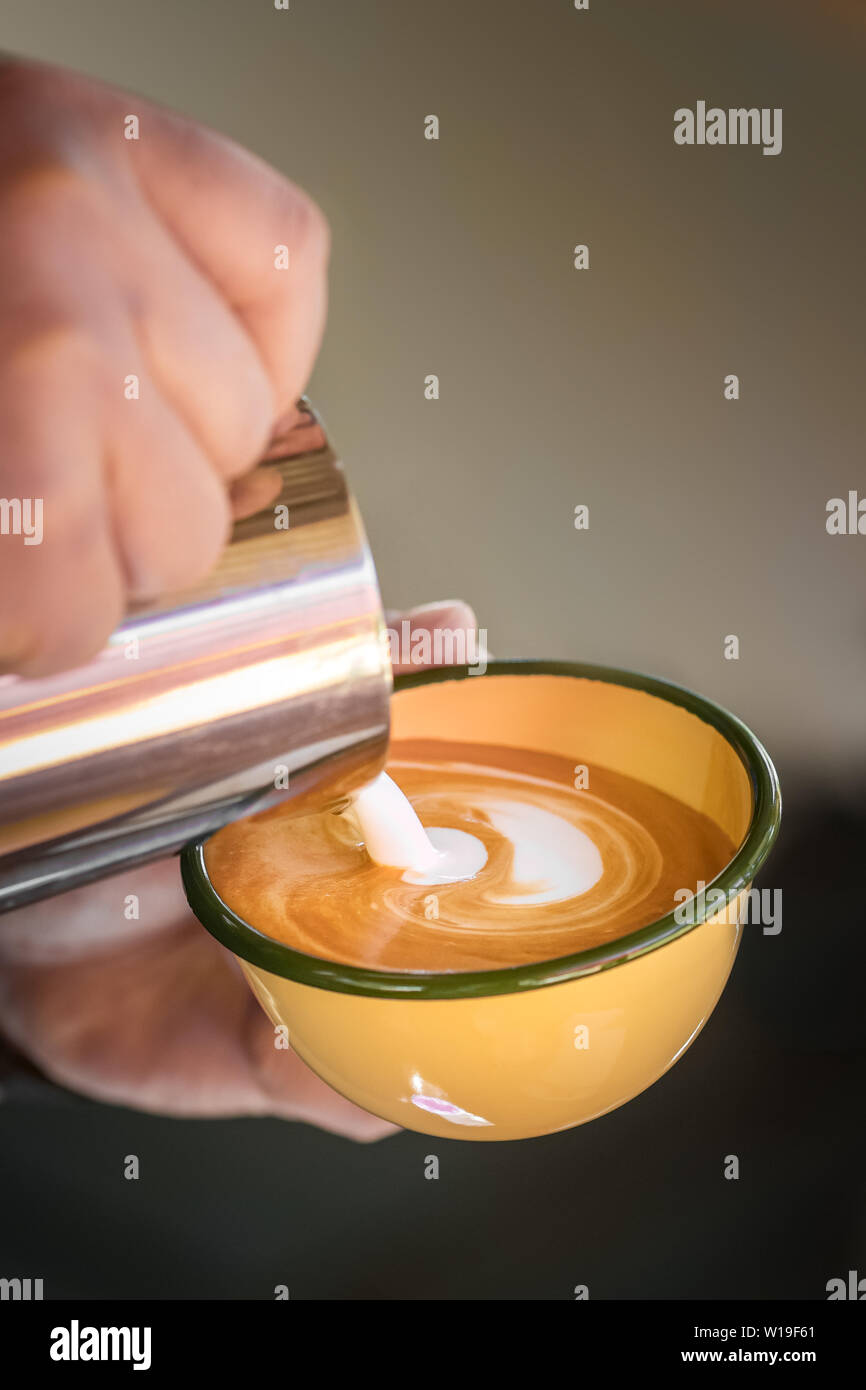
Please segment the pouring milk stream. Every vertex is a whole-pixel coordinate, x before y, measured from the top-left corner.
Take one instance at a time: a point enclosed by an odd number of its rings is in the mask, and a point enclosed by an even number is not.
[[[357,794],[352,807],[358,818],[368,854],[379,865],[403,870],[402,881],[420,885],[444,884],[473,878],[485,866],[488,851],[476,836],[456,828],[424,827],[407,797],[385,772]],[[481,808],[496,829],[513,847],[513,879],[522,892],[497,899],[505,905],[555,902],[585,893],[601,878],[603,867],[600,853],[587,834],[549,811],[515,800],[491,796]]]

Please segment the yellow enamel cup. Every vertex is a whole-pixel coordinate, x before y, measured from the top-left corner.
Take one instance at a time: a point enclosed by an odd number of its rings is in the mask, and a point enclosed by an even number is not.
[[[777,836],[781,812],[779,781],[765,749],[739,720],[701,696],[652,677],[566,662],[492,662],[481,676],[464,667],[442,668],[397,679],[392,704],[392,739],[443,739],[535,750],[610,769],[644,781],[712,818],[738,848],[731,861],[694,903],[600,948],[553,960],[497,970],[451,973],[376,971],[319,959],[292,950],[240,919],[217,895],[208,878],[206,841],[188,845],[181,856],[184,884],[191,907],[208,930],[237,956],[257,998],[273,1023],[287,1026],[291,1046],[323,1080],[362,1107],[409,1129],[448,1138],[511,1141],[574,1127],[618,1107],[653,1083],[682,1055],[703,1026],[722,992],[739,945],[741,903]]]

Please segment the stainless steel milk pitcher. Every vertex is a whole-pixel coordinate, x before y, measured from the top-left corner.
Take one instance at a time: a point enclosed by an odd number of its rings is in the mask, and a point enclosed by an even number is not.
[[[197,588],[133,610],[99,655],[83,668],[41,680],[0,677],[0,912],[165,855],[249,811],[290,797],[296,809],[335,803],[382,770],[387,749],[391,676],[380,593],[359,513],[318,416],[304,398],[292,427],[273,443],[258,468],[277,472],[279,491],[263,510],[238,522],[218,567]]]

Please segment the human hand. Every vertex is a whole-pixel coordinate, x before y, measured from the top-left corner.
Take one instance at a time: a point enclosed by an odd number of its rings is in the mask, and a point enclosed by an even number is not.
[[[98,652],[132,600],[154,597],[198,581],[211,569],[229,535],[235,492],[307,382],[324,326],[329,235],[323,215],[306,194],[256,157],[220,135],[143,99],[62,69],[8,60],[0,63],[0,418],[3,424],[0,497],[42,502],[42,540],[5,533],[0,546],[0,670],[33,677],[80,665]],[[279,268],[278,247],[287,248],[288,269]]]

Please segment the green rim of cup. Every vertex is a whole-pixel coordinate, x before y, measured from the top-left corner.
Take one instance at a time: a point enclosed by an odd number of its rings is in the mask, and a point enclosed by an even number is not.
[[[550,675],[598,681],[640,690],[682,707],[719,731],[739,756],[752,786],[753,812],[747,834],[731,861],[704,890],[703,912],[695,913],[695,921],[679,922],[674,912],[607,944],[551,960],[489,970],[437,973],[367,969],[307,955],[267,936],[240,918],[221,900],[209,880],[204,859],[205,840],[192,841],[181,852],[181,873],[186,896],[195,915],[213,936],[236,955],[265,971],[312,987],[375,998],[458,999],[514,993],[546,987],[617,966],[667,944],[690,931],[719,910],[718,890],[728,903],[754,880],[777,837],[781,816],[781,793],[776,771],[763,745],[738,718],[704,697],[669,682],[649,676],[605,667],[558,661],[508,660],[489,662],[485,674],[474,674],[469,666],[441,667],[396,677],[395,692],[430,683],[504,675]],[[713,912],[706,913],[707,898],[714,898]]]

